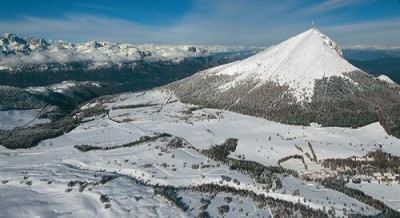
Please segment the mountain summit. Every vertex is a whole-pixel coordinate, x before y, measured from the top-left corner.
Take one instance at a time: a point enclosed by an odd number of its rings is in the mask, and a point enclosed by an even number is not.
[[[291,93],[296,97],[297,101],[310,101],[313,94],[315,80],[333,76],[345,77],[344,73],[356,71],[359,70],[344,60],[342,52],[336,43],[323,34],[317,28],[313,28],[287,40],[245,60],[208,70],[209,75],[230,75],[235,76],[235,79],[219,87],[220,90],[226,90],[236,86],[234,85],[247,80],[260,80],[256,87],[262,85],[267,81],[271,81],[283,86],[288,86]]]
[[[308,125],[315,123],[325,126],[359,127],[379,120],[388,132],[400,136],[400,103],[399,86],[383,82],[363,72],[346,61],[338,45],[315,28],[313,28],[304,32],[253,56],[246,59],[206,70],[185,79],[166,86],[166,88],[172,90],[182,102],[195,104],[213,108],[220,108],[289,124]]]

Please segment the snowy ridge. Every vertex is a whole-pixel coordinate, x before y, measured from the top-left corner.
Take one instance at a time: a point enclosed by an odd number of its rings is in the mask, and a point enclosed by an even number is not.
[[[391,79],[387,76],[382,74],[383,75],[381,75],[377,77],[376,78],[381,81],[388,83],[392,85],[396,85],[396,83]]]
[[[333,76],[346,77],[343,73],[351,72],[360,70],[343,59],[342,52],[337,44],[316,29],[313,28],[287,40],[277,45],[273,46],[258,54],[241,61],[219,67],[213,68],[204,72],[207,75],[233,75],[237,77],[234,80],[219,87],[222,91],[235,87],[236,84],[249,79],[259,81],[258,85],[262,85],[265,81],[271,81],[283,86],[288,86],[291,93],[296,97],[299,102],[306,101],[310,101],[313,94],[315,80]]]
[[[7,33],[0,36],[0,70],[9,69],[20,66],[29,65],[49,64],[53,63],[64,64],[74,62],[86,62],[97,63],[94,65],[103,66],[106,64],[120,64],[132,61],[144,60],[151,61],[156,61],[160,60],[165,61],[170,60],[178,62],[185,58],[209,56],[215,53],[228,52],[238,52],[259,51],[260,48],[244,46],[226,47],[228,46],[202,46],[180,45],[155,45],[149,44],[139,45],[135,45],[124,43],[116,43],[92,41],[84,43],[71,43],[63,41],[51,41],[47,42],[43,39],[35,39],[31,37],[24,38],[20,38],[14,34]]]

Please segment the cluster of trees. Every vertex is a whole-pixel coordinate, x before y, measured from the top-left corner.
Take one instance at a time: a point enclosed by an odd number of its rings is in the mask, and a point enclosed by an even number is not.
[[[209,205],[210,203],[211,205],[211,200],[207,198],[203,197],[200,200],[200,208],[199,215],[196,217],[203,218],[211,218],[211,216],[207,210],[207,209]]]
[[[362,158],[357,159],[352,157],[348,158],[335,158],[337,159],[332,158],[324,160],[321,165],[326,168],[330,168],[334,170],[349,168],[356,172],[364,174],[371,175],[375,172],[387,172],[400,173],[400,157],[391,155],[391,154],[384,151],[380,149],[373,151],[369,152]]]
[[[265,166],[259,163],[254,161],[244,160],[233,159],[229,158],[228,162],[226,164],[233,170],[237,170],[247,175],[256,180],[256,182],[262,183],[265,184],[271,184],[271,178],[273,178],[273,174],[287,174],[292,175],[296,177],[298,177],[298,173],[294,170],[286,169],[282,167],[272,166]]]
[[[110,200],[111,200],[109,196],[104,194],[101,194],[99,199],[101,203],[104,203],[104,208],[107,209],[111,207]]]
[[[41,100],[38,96],[30,93],[24,90],[19,88],[6,86],[2,86],[1,88],[0,86],[0,110],[9,110],[16,109],[20,110],[36,108],[41,108],[46,106],[46,103]]]
[[[303,149],[297,145],[294,146],[300,151],[303,152]]]
[[[110,201],[110,199],[108,195],[102,194],[101,193],[100,198],[101,203],[106,203]]]
[[[208,149],[202,150],[201,153],[202,153],[206,156],[217,161],[225,161],[230,153],[230,152],[234,152],[236,150],[238,139],[230,138],[228,138],[224,143],[220,145],[216,145],[212,146]]]
[[[231,158],[226,157],[230,154],[230,152],[235,152],[238,141],[237,139],[229,138],[223,143],[219,145],[212,146],[208,149],[199,151],[199,152],[206,156],[215,160],[220,161],[230,167],[231,170],[236,170],[247,175],[256,180],[256,182],[266,184],[271,187],[272,183],[273,174],[289,174],[298,177],[298,173],[294,170],[286,169],[282,167],[270,166],[265,166],[257,162],[248,160]]]
[[[159,104],[145,103],[143,104],[127,105],[123,105],[112,107],[113,110],[122,109],[131,109],[145,107],[149,107],[156,106]]]
[[[229,182],[233,179],[232,178],[228,176],[222,175],[221,178],[221,180],[228,182]]]
[[[92,150],[103,150],[103,151],[116,149],[130,147],[137,146],[145,142],[155,141],[156,139],[163,138],[171,137],[173,136],[167,133],[159,133],[154,136],[143,136],[139,139],[132,142],[127,143],[120,145],[111,146],[103,147],[88,145],[82,144],[84,145],[75,145],[74,147],[80,151],[82,152],[86,152]]]
[[[187,145],[186,144],[182,138],[180,137],[175,137],[169,141],[166,146],[168,148],[175,149],[179,148],[183,148]]]
[[[93,150],[101,150],[104,148],[102,147],[96,146],[84,144],[80,144],[82,145],[75,145],[74,148],[75,148],[82,152],[85,152]]]
[[[189,205],[188,205],[184,202],[182,197],[178,195],[178,193],[180,190],[180,189],[173,186],[167,185],[169,186],[159,186],[154,188],[154,193],[157,195],[159,195],[165,198],[175,206],[181,210],[181,211],[185,212],[189,209]]]
[[[316,162],[318,161],[317,158],[317,157],[313,148],[312,144],[309,142],[308,141],[308,145],[311,151],[313,158],[310,160]]]
[[[104,184],[119,177],[118,175],[111,175],[105,174],[107,175],[101,175],[99,182],[100,184]]]
[[[291,159],[300,159],[303,163],[304,165],[305,163],[304,156],[300,155],[295,154],[297,155],[292,155],[282,158],[278,160],[277,164],[280,166],[281,163]]]
[[[79,113],[79,117],[82,118],[91,117],[109,113],[109,110],[105,109],[104,106],[95,105],[97,106],[87,108],[85,109],[81,109],[76,112],[76,114]]]
[[[96,182],[92,182],[88,183],[87,181],[81,181],[75,180],[77,181],[71,181],[66,185],[69,187],[74,187],[77,183],[79,186],[78,191],[81,192],[83,192],[86,187],[90,185],[95,185],[99,184]]]
[[[218,214],[222,216],[225,214],[223,213],[228,213],[230,209],[229,205],[222,205],[218,207],[217,206]]]
[[[197,186],[191,187],[191,191],[206,193],[214,193],[212,194],[221,193],[229,193],[233,195],[237,195],[245,198],[249,198],[254,201],[258,203],[258,208],[263,208],[268,205],[271,209],[272,215],[275,217],[291,217],[294,215],[294,211],[299,211],[303,217],[329,217],[324,211],[320,210],[316,210],[299,203],[295,203],[269,197],[262,194],[257,194],[251,190],[241,189],[237,189],[226,185],[206,184],[202,184]]]
[[[79,119],[72,118],[70,117],[66,117],[50,123],[40,124],[30,127],[18,127],[11,130],[0,130],[0,144],[10,149],[29,148],[35,146],[43,140],[63,135],[65,133],[70,131],[76,127],[79,123]]]
[[[98,181],[92,181],[92,182],[76,180],[72,180],[67,183],[67,187],[70,187],[66,189],[69,191],[67,192],[72,191],[73,186],[79,185],[78,191],[80,192],[84,191],[84,189],[90,185],[92,186],[96,186],[100,184],[104,185],[106,183],[119,177],[119,175],[115,175],[105,174],[100,176],[100,180]],[[52,181],[51,180],[49,184],[51,184]],[[94,176],[97,177],[97,175]]]

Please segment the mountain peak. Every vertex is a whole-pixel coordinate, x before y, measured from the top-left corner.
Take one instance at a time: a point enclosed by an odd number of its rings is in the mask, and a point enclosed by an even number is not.
[[[7,43],[16,43],[23,44],[27,42],[24,39],[20,38],[15,34],[11,33],[5,33],[0,37],[1,41],[3,41]]]
[[[217,88],[221,91],[225,91],[234,87],[238,84],[244,81],[258,81],[257,86],[263,85],[266,82],[274,82],[281,86],[289,86],[289,92],[296,98],[298,102],[310,101],[313,95],[313,91],[316,80],[334,76],[347,77],[343,74],[359,70],[343,58],[342,52],[337,44],[328,37],[315,28],[312,28],[283,42],[274,46],[268,48],[262,52],[244,60],[225,65],[207,70],[203,73],[210,75],[228,75],[235,78]]]
[[[318,28],[314,27],[304,32],[304,34],[308,33],[309,34],[313,34],[321,38],[322,41],[324,45],[330,48],[334,51],[340,56],[343,58],[343,53],[342,51],[336,43],[317,29]]]

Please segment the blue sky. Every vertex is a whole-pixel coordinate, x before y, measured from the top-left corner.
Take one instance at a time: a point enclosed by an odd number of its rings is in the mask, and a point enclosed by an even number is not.
[[[315,22],[319,29],[340,44],[345,46],[356,45],[373,45],[400,46],[400,0],[245,0],[98,0],[94,1],[82,0],[37,0],[33,1],[1,0],[0,15],[0,33],[8,32],[15,33],[21,36],[31,36],[52,39],[80,42],[92,40],[103,40],[116,42],[164,44],[245,45],[267,46],[279,42],[304,31],[311,27],[311,21]]]

